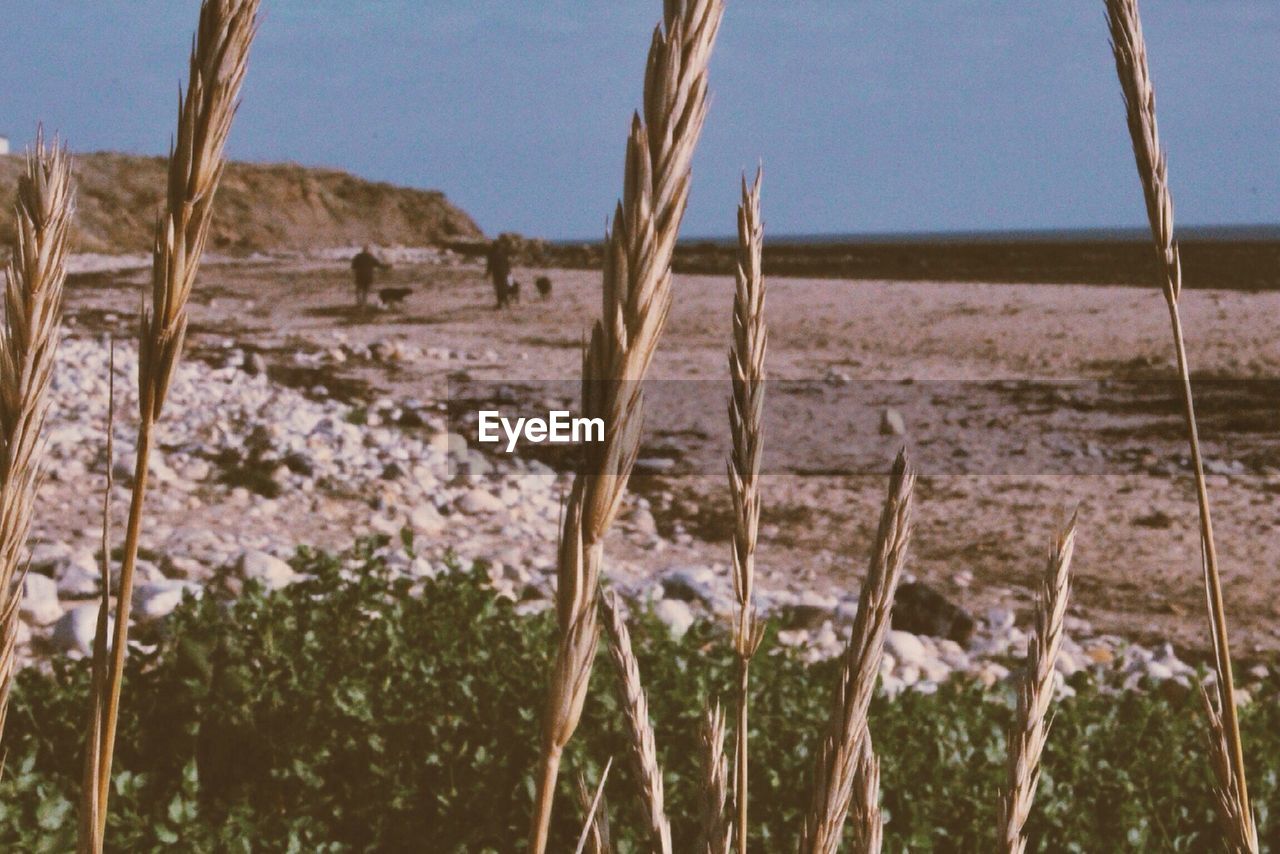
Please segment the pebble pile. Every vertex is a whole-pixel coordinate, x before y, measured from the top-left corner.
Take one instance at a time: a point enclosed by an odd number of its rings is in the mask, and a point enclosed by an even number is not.
[[[345,534],[346,545],[361,534],[412,532],[424,554],[443,555],[453,540],[464,558],[488,557],[485,534],[505,544],[553,543],[559,510],[557,477],[540,464],[511,460],[499,471],[461,437],[444,432],[444,418],[433,408],[418,400],[375,400],[361,408],[314,397],[272,382],[253,360],[231,348],[220,367],[188,358],[175,376],[150,462],[148,495],[133,614],[138,622],[155,621],[171,613],[187,590],[199,596],[217,579],[254,578],[274,586],[288,582],[292,571],[284,560],[322,524]],[[109,399],[110,349],[102,340],[68,337],[61,344],[47,434],[46,480],[37,509],[19,642],[24,660],[56,653],[84,654],[92,636],[101,576],[101,496],[108,468],[105,437]],[[115,417],[112,501],[117,531],[135,466],[137,351],[117,344],[114,359]],[[550,548],[515,549],[515,553],[544,553],[542,569],[549,569]]]
[[[229,344],[221,365],[188,358],[179,369],[160,424],[131,618],[143,628],[170,615],[185,594],[233,596],[248,578],[277,589],[299,579],[287,561],[297,544],[314,542],[312,525],[325,522],[351,540],[370,532],[392,535],[383,555],[393,569],[420,579],[446,570],[445,553],[487,561],[495,594],[513,599],[524,612],[550,607],[555,576],[552,565],[563,479],[539,463],[480,455],[459,435],[447,433],[440,407],[429,401],[379,399],[359,408],[271,382],[263,364]],[[99,507],[108,464],[105,454],[109,366],[108,346],[101,340],[67,336],[61,345],[48,438],[47,480],[37,514],[18,639],[21,660],[38,663],[55,655],[84,656],[90,649],[97,616],[101,564]],[[1008,678],[1026,651],[1027,636],[1008,609],[974,617],[963,641],[895,630],[889,633],[881,675],[884,692],[932,691],[958,674],[992,685]],[[1086,670],[1117,690],[1192,683],[1197,674],[1166,645],[1153,650],[1093,631],[1087,622],[1070,617],[1057,671],[1065,678]],[[735,609],[727,566],[647,566],[616,581],[635,607],[648,607],[678,635],[702,618],[726,619]],[[855,596],[761,590],[760,609],[779,629],[779,640],[812,660],[839,655],[858,603]],[[136,418],[136,350],[118,344],[115,353],[116,414],[113,505],[118,517],[127,505]],[[620,535],[661,540],[644,497],[631,497]],[[405,352],[403,346],[390,343],[367,349],[370,359]],[[414,550],[407,552],[398,536],[406,529],[414,535]],[[298,358],[330,360],[331,353]],[[648,543],[654,560],[663,551]]]
[[[963,645],[951,639],[893,629],[887,635],[879,689],[893,696],[905,690],[933,693],[943,681],[959,676],[975,679],[988,686],[1007,680],[1025,658],[1028,633],[1016,625],[1014,612],[1006,608],[993,608],[974,620],[973,632]],[[1108,690],[1139,690],[1165,684],[1192,687],[1200,675],[1166,643],[1152,649],[1113,635],[1095,633],[1088,621],[1068,616],[1063,644],[1057,662],[1059,695],[1075,693],[1066,680],[1086,670]],[[779,643],[794,648],[809,661],[841,656],[858,606],[856,591],[842,598],[816,593],[757,591],[761,613],[778,628]],[[699,617],[710,616],[728,625],[736,610],[727,567],[670,567],[651,588],[630,590],[677,634],[685,632]],[[1246,673],[1245,684],[1267,681],[1270,672],[1259,664]],[[1242,701],[1248,701],[1249,691],[1237,689]],[[904,583],[916,583],[908,574]],[[1212,673],[1204,674],[1211,685]]]

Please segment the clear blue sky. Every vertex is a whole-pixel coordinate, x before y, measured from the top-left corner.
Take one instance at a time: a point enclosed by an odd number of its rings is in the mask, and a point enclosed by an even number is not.
[[[1144,221],[1107,40],[1101,0],[730,0],[712,72],[713,105],[698,157],[686,235],[728,234],[733,228],[737,174],[764,159],[766,223],[773,234],[1132,226]],[[235,158],[338,166],[369,178],[444,190],[488,231],[513,230],[554,237],[597,237],[620,189],[623,140],[630,112],[637,106],[650,29],[660,16],[661,0],[263,0],[264,16],[230,149]],[[1146,0],[1143,9],[1178,215],[1182,224],[1280,224],[1280,4],[1270,0]],[[40,118],[80,149],[163,153],[167,147],[198,0],[0,0],[6,30],[0,37],[0,131],[20,145]]]

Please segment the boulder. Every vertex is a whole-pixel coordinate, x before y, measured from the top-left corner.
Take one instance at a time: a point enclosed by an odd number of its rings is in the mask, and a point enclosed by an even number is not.
[[[481,487],[475,487],[464,494],[458,502],[458,509],[469,515],[491,514],[503,510],[505,506],[498,497]]]
[[[991,687],[1009,677],[1009,670],[1005,667],[995,662],[986,662],[976,669],[973,673],[974,678],[987,687]]]
[[[892,627],[915,634],[946,638],[964,646],[971,638],[976,628],[976,622],[969,613],[949,600],[942,594],[920,582],[902,584],[897,588],[892,615]]]
[[[938,654],[941,661],[954,670],[968,670],[971,665],[971,658],[959,644],[949,639],[940,639],[938,643]]]
[[[189,589],[196,593],[200,589],[185,582],[168,580],[141,584],[135,588],[131,614],[133,619],[139,621],[152,621],[166,617],[174,611],[180,603],[184,595]]]
[[[244,580],[255,580],[269,590],[275,590],[285,587],[297,580],[299,576],[288,563],[268,553],[253,549],[245,549],[236,560],[236,573]]]
[[[1081,656],[1071,651],[1064,648],[1059,650],[1058,656],[1055,663],[1055,669],[1065,678],[1070,678],[1085,668],[1084,664],[1081,660]]]
[[[141,558],[137,558],[134,565],[134,579],[136,584],[165,580],[165,576],[158,566],[154,562]],[[119,561],[113,561],[111,568],[111,578],[113,590],[119,586],[121,567]]]
[[[882,676],[878,683],[881,693],[891,699],[902,693],[906,687],[905,683],[900,679],[894,676]]]
[[[891,436],[904,436],[907,432],[904,418],[896,409],[889,408],[882,411],[879,427],[879,431],[882,435]]]
[[[95,602],[81,605],[66,612],[54,625],[50,640],[54,648],[74,656],[86,656],[91,654],[97,627],[100,603]],[[108,632],[113,631],[113,621],[108,617]]]
[[[912,666],[917,668],[925,664],[929,659],[928,653],[920,639],[913,634],[905,631],[891,629],[886,635],[885,644],[885,651],[890,655],[903,667]]]
[[[59,595],[63,598],[88,598],[97,596],[100,590],[101,576],[98,561],[92,553],[82,549],[56,565],[55,575]]]
[[[950,676],[951,668],[942,661],[934,659],[926,662],[921,668],[921,672],[923,680],[936,685],[944,681]]]
[[[206,574],[204,565],[200,561],[188,556],[167,554],[162,555],[163,572],[166,578],[191,579],[196,579]]]
[[[447,523],[444,517],[433,506],[426,503],[415,508],[409,516],[410,525],[416,533],[429,537],[437,536],[445,531]]]
[[[73,555],[74,551],[69,545],[61,542],[42,542],[34,545],[31,550],[29,558],[29,566],[31,571],[40,574],[56,576],[58,567]]]
[[[58,600],[58,589],[55,580],[44,575],[28,572],[24,580],[20,612],[22,620],[35,625],[47,625],[56,621],[62,616],[63,610]]]
[[[665,598],[679,601],[709,603],[715,598],[715,573],[707,567],[677,567],[666,571],[661,582]]]
[[[374,532],[394,538],[398,536],[402,530],[404,526],[401,518],[397,517],[394,518],[379,514],[369,519],[368,524],[370,530]]]
[[[691,608],[686,602],[673,599],[664,599],[655,604],[653,611],[656,617],[666,625],[673,637],[678,638],[682,637],[694,623],[694,616]]]

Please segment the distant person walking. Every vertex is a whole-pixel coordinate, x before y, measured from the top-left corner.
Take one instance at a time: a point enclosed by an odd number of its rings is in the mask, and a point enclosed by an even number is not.
[[[380,260],[371,253],[370,246],[366,244],[358,254],[351,260],[351,266],[354,274],[356,293],[356,306],[361,309],[366,308],[369,292],[374,280],[375,271],[379,269],[388,270],[390,266]]]
[[[486,272],[491,278],[493,285],[496,299],[495,310],[507,306],[510,289],[511,268],[510,251],[507,241],[500,237],[493,241],[490,247],[487,259]]]

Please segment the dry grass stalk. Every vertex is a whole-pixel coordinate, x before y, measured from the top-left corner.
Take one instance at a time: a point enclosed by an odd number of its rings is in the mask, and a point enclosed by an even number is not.
[[[1070,565],[1073,552],[1076,520],[1074,516],[1057,537],[1045,567],[1035,613],[1035,627],[1028,643],[1026,665],[1018,686],[1017,718],[1009,739],[1007,788],[1001,799],[1001,849],[1018,854],[1025,850],[1026,842],[1023,829],[1029,816],[1039,777],[1041,755],[1048,736],[1048,711],[1054,695],[1056,663],[1064,631],[1064,621],[1070,586]]]
[[[1199,513],[1205,587],[1214,653],[1222,738],[1212,737],[1213,761],[1225,790],[1218,793],[1220,803],[1237,805],[1226,831],[1229,838],[1252,842],[1244,849],[1256,850],[1256,829],[1248,794],[1243,748],[1235,702],[1234,685],[1223,595],[1180,314],[1181,272],[1179,253],[1173,234],[1173,209],[1167,174],[1167,162],[1159,141],[1154,92],[1149,74],[1146,49],[1136,0],[1107,0],[1108,19],[1115,63],[1124,98],[1131,139],[1161,273],[1161,282],[1169,313],[1183,395],[1184,411],[1193,467]]]
[[[531,822],[529,851],[539,854],[546,849],[558,772],[564,748],[578,725],[599,637],[596,610],[605,536],[618,512],[639,446],[643,406],[640,388],[665,323],[671,300],[671,258],[688,196],[690,163],[706,115],[707,66],[723,12],[723,0],[665,0],[663,25],[655,30],[649,54],[644,87],[644,120],[635,115],[627,143],[624,191],[609,233],[604,267],[602,316],[593,329],[583,364],[583,416],[604,418],[605,441],[587,446],[586,460],[569,493],[558,555],[557,608],[559,637],[544,714],[538,790]]]
[[[915,476],[907,464],[905,453],[900,452],[894,463],[867,576],[863,584],[827,734],[821,745],[815,768],[810,809],[803,826],[799,851],[809,854],[835,852],[839,846],[842,829],[850,804],[858,769],[858,760],[867,736],[867,712],[876,684],[896,588],[905,559],[911,530],[911,499]]]
[[[869,732],[867,732],[858,755],[854,796],[851,801],[852,823],[855,839],[854,850],[868,854],[879,854],[883,844],[883,818],[879,803],[880,773],[879,761],[875,754]]]
[[[1243,808],[1233,782],[1222,712],[1216,699],[1211,697],[1205,687],[1200,685],[1200,694],[1207,723],[1207,736],[1216,783],[1215,794],[1215,806],[1226,837],[1226,848],[1235,852],[1257,852],[1259,848],[1255,825],[1250,814]]]
[[[1255,852],[1259,850],[1256,825],[1247,803],[1241,800],[1234,773],[1225,725],[1221,693],[1211,697],[1202,683],[1200,693],[1207,726],[1206,732],[1212,767],[1217,785],[1215,789],[1215,805],[1226,840],[1228,850],[1239,852]],[[1201,559],[1207,593],[1209,586],[1206,551],[1202,542]]]
[[[111,588],[110,560],[111,550],[110,543],[111,499],[113,486],[115,392],[114,343],[112,339],[109,352],[108,383],[108,414],[106,428],[106,471],[102,507],[101,551],[102,555],[101,570],[102,587],[92,655],[90,702],[90,715],[86,731],[86,744],[90,747],[86,751],[82,782],[82,798],[79,829],[80,839],[92,839],[99,824],[99,803],[96,783],[99,763],[96,736],[100,729],[106,700],[107,663]]]
[[[154,426],[160,415],[173,372],[179,360],[187,327],[187,304],[209,231],[214,199],[225,163],[224,151],[257,22],[258,0],[204,0],[191,54],[189,81],[185,96],[180,96],[177,134],[170,153],[165,213],[157,225],[153,255],[152,304],[141,317],[139,356],[139,423],[136,463],[122,559],[114,629],[99,726],[87,749],[95,765],[95,790],[84,795],[98,821],[90,838],[80,838],[81,851],[101,851],[127,644],[133,582]]]
[[[767,330],[764,318],[765,288],[761,270],[763,228],[760,216],[760,191],[762,175],[760,169],[750,187],[743,176],[738,217],[738,255],[733,316],[733,338],[729,354],[732,395],[728,409],[733,446],[728,466],[731,498],[734,512],[733,553],[733,576],[735,595],[739,608],[734,638],[738,669],[738,698],[735,740],[735,770],[736,838],[739,852],[747,852],[748,808],[748,712],[750,663],[763,636],[763,625],[757,616],[753,600],[754,564],[760,513],[759,472],[763,444],[764,362],[767,346]]]
[[[604,788],[613,762],[611,757],[603,770],[594,797],[590,793],[584,775],[580,772],[577,779],[579,801],[585,813],[584,826],[574,854],[581,854],[586,850],[589,842],[591,854],[611,854],[612,849]]]
[[[26,567],[24,558],[44,452],[43,426],[50,406],[49,392],[61,327],[66,250],[74,206],[70,157],[57,141],[47,148],[40,130],[33,150],[28,152],[15,203],[15,246],[7,271],[4,323],[0,328],[0,738],[3,734],[16,658],[15,646]]]
[[[669,854],[672,850],[670,825],[665,813],[663,775],[657,756],[655,738],[649,715],[647,701],[625,619],[615,595],[607,594],[602,597],[607,620],[610,653],[614,662],[623,696],[623,704],[631,741],[631,752],[634,772],[641,789],[642,800],[653,841],[653,849]]]
[[[728,772],[727,761],[724,755],[725,717],[722,707],[717,703],[707,711],[701,732],[703,767],[701,823],[700,840],[695,850],[700,854],[726,854],[730,851],[733,829],[727,820],[725,812],[728,792]]]

